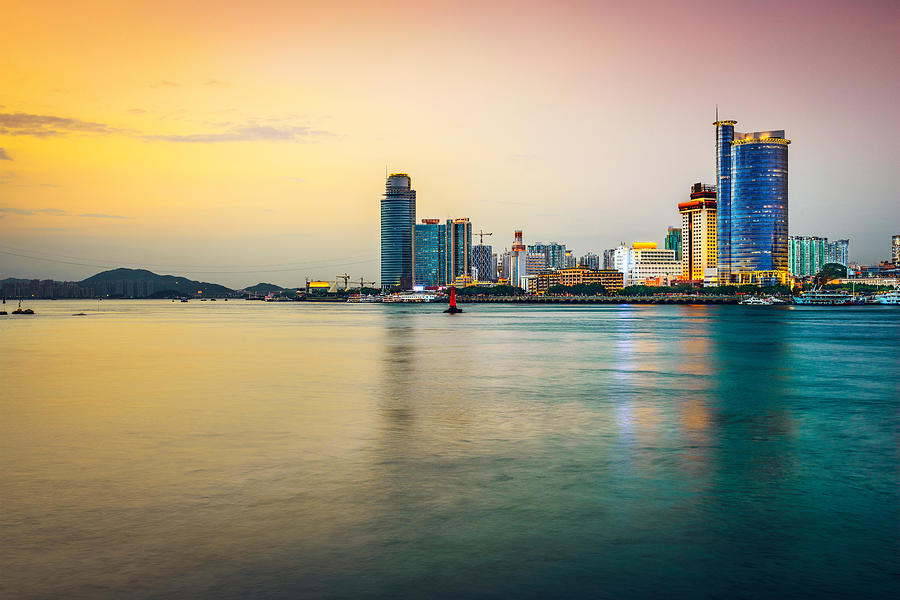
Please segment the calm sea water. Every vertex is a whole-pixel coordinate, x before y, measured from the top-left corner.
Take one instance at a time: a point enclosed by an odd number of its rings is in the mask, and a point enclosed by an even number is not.
[[[464,315],[444,316],[441,306],[336,305],[299,303],[119,301],[92,301],[33,302],[35,317],[0,317],[0,596],[12,598],[545,598],[550,597],[639,598],[884,597],[900,591],[900,312],[893,308],[642,306],[559,307],[466,305]]]

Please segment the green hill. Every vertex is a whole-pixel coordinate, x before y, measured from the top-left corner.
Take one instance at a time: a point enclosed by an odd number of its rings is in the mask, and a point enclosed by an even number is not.
[[[280,292],[286,289],[274,284],[261,282],[255,285],[246,287],[241,291],[249,292],[257,294],[267,294],[271,292]]]
[[[101,296],[142,298],[153,296],[157,297],[171,295],[214,297],[228,297],[237,295],[234,290],[218,284],[197,281],[184,277],[157,274],[145,269],[134,269],[120,268],[99,273],[79,282],[80,286],[93,288],[95,295]]]

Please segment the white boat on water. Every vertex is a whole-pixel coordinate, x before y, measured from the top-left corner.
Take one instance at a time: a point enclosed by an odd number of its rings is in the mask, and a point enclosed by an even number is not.
[[[770,306],[775,303],[772,298],[767,298],[755,296],[751,296],[740,301],[739,304],[743,305],[764,306]]]
[[[891,305],[900,305],[900,288],[896,288],[886,292],[877,293],[874,297],[876,302],[880,304]]]
[[[436,298],[436,294],[428,292],[405,292],[388,295],[384,297],[383,302],[387,302],[391,303],[395,302],[406,303],[425,303],[434,302]]]
[[[803,305],[821,305],[829,306],[850,305],[854,304],[855,298],[851,292],[844,290],[830,290],[814,289],[801,293],[793,298],[794,304]]]
[[[383,301],[380,296],[370,295],[358,295],[352,295],[347,298],[347,302],[352,303],[375,303]]]

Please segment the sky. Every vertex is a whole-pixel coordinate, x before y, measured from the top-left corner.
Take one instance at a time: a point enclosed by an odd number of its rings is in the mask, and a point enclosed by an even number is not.
[[[582,254],[638,240],[662,242],[668,225],[679,225],[678,207],[695,181],[715,183],[714,115],[738,121],[738,131],[786,130],[789,146],[789,233],[850,239],[850,258],[866,264],[890,257],[890,235],[900,233],[899,2],[894,1],[614,2],[273,2],[163,2],[6,2],[0,27],[4,59],[0,64],[0,276],[78,280],[109,267],[137,267],[239,287],[263,281],[289,286],[346,272],[354,279],[379,280],[380,203],[386,170],[408,172],[418,193],[417,218],[469,217],[497,251],[510,246],[514,229],[524,229],[526,243],[557,241]]]

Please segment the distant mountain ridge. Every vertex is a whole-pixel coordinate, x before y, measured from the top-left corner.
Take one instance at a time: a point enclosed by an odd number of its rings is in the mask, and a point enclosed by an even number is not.
[[[97,296],[150,297],[170,294],[187,295],[200,295],[209,297],[238,295],[236,291],[218,284],[197,281],[184,277],[157,274],[145,269],[119,268],[98,273],[79,282],[79,286],[92,288]]]
[[[142,298],[188,296],[217,297],[236,297],[245,292],[252,295],[279,294],[293,296],[301,288],[291,287],[285,288],[272,283],[262,282],[237,290],[219,284],[199,281],[172,275],[161,275],[146,269],[116,268],[98,273],[80,281],[59,281],[9,277],[0,281],[0,290],[7,297],[57,298],[90,297],[109,297]]]

